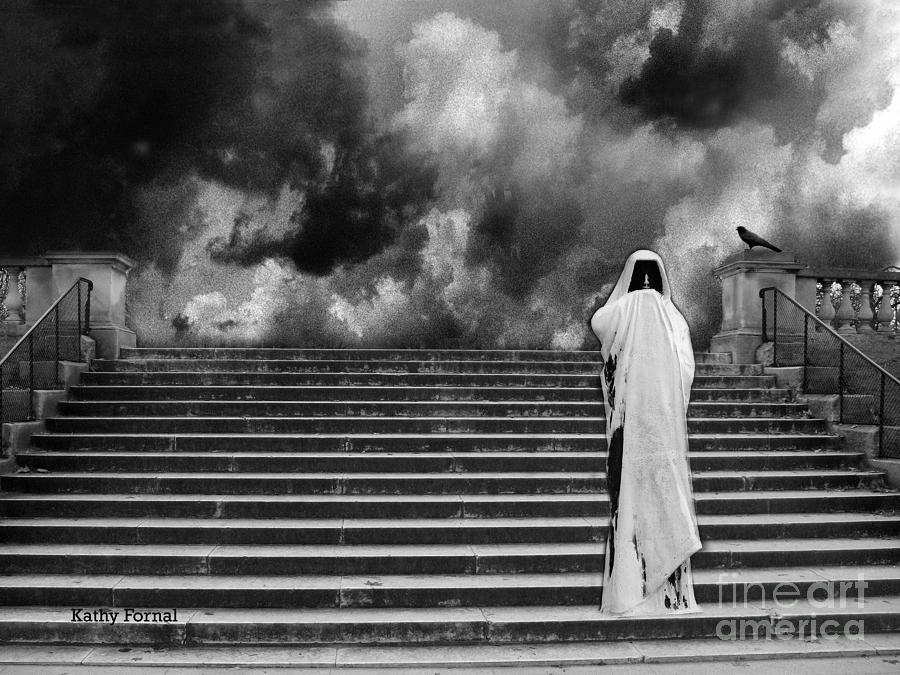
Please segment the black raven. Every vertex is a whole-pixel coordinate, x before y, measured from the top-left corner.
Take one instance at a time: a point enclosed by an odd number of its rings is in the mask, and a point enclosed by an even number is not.
[[[781,249],[773,245],[758,235],[742,226],[736,228],[740,238],[743,242],[747,243],[751,251],[754,246],[760,246],[771,249],[776,252],[781,252]]]

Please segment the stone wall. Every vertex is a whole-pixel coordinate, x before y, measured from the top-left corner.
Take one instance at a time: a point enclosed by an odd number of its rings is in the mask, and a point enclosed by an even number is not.
[[[900,378],[900,335],[888,334],[843,334],[844,338],[877,363],[894,375]]]
[[[0,327],[0,335],[7,337],[20,336],[35,324],[48,309],[81,278],[89,280],[93,286],[91,293],[90,334],[97,343],[97,354],[103,358],[116,358],[121,347],[135,347],[135,333],[127,327],[125,313],[125,295],[128,273],[135,263],[127,256],[114,252],[51,251],[40,257],[0,257],[0,266],[9,281],[0,292],[0,307],[5,307],[9,315]]]

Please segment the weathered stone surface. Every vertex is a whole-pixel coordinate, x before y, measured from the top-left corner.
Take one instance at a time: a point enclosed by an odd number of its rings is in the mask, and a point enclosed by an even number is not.
[[[843,424],[834,424],[833,427],[837,435],[844,439],[844,447],[863,454],[870,460],[878,457],[878,438],[879,430],[877,426],[871,425]]]
[[[839,417],[839,396],[836,394],[806,394],[802,398],[807,404],[811,413],[816,417],[823,419],[830,423],[838,421]]]
[[[786,583],[805,593],[825,583],[852,583],[860,573],[868,580],[865,606],[855,608],[877,631],[900,629],[900,492],[880,489],[883,472],[866,470],[861,449],[841,447],[841,441],[796,393],[796,371],[731,364],[730,354],[700,355],[690,411],[690,460],[703,547],[693,558],[695,591],[704,613],[637,620],[601,617],[597,609],[609,509],[605,486],[604,411],[597,392],[597,353],[411,350],[125,349],[122,360],[96,361],[20,458],[24,471],[0,479],[0,604],[0,641],[86,642],[101,646],[94,663],[134,663],[103,644],[128,643],[139,662],[173,663],[140,645],[193,646],[179,664],[244,663],[248,646],[282,645],[272,658],[321,665],[415,666],[420,663],[619,663],[687,659],[749,659],[808,654],[809,646],[750,648],[714,639],[722,620],[772,621],[761,603]],[[177,623],[69,625],[58,608],[74,605],[178,607]],[[785,612],[798,619],[829,613],[807,605]],[[835,653],[874,653],[877,647],[846,645]],[[731,605],[743,584],[751,588],[749,602]],[[229,658],[206,647],[237,648]],[[394,651],[366,652],[379,644]]]
[[[34,434],[44,431],[44,424],[42,420],[35,420],[37,421],[4,423],[2,425],[2,439],[3,455],[8,458],[13,457],[19,450],[27,448],[31,445],[31,439]]]
[[[764,373],[775,378],[776,386],[792,391],[793,395],[798,398],[803,392],[803,367],[777,367],[769,366],[764,368]]]
[[[900,489],[900,459],[893,458],[869,457],[869,463],[874,470],[883,472],[887,483],[896,489]]]

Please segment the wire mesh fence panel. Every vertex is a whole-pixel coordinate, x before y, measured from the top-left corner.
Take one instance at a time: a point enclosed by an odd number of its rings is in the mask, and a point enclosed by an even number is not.
[[[880,455],[884,457],[900,457],[900,382],[821,321],[786,295],[774,288],[761,290],[762,332],[763,340],[772,344],[772,364],[778,367],[791,366],[804,366],[804,392],[812,394],[838,394],[838,422],[845,424],[877,425],[884,430],[879,437]]]
[[[30,419],[32,415],[32,392],[30,374],[28,367],[30,362],[33,345],[31,340],[27,338],[19,341],[0,363],[0,378],[2,378],[2,392],[0,400],[0,418],[1,422],[21,421]]]
[[[882,403],[884,426],[880,447],[880,456],[890,458],[900,458],[900,384],[887,377],[884,386],[884,395]]]
[[[857,424],[880,424],[879,415],[881,399],[881,372],[869,366],[867,359],[855,351],[846,347],[842,350],[843,368],[839,371],[840,399],[840,414],[842,423]]]
[[[806,345],[807,357],[806,380],[808,393],[831,394],[840,393],[840,374],[841,340],[830,331],[817,322],[811,319],[807,319],[809,326]]]
[[[81,278],[52,306],[0,361],[0,422],[26,421],[34,418],[34,390],[62,388],[61,361],[82,361],[81,336],[89,330],[90,294],[92,283]]]
[[[762,297],[763,306],[764,336],[765,341],[773,343],[772,365],[779,367],[804,365],[804,344],[805,318],[802,314],[794,311],[794,307],[783,301],[776,293],[765,293]]]

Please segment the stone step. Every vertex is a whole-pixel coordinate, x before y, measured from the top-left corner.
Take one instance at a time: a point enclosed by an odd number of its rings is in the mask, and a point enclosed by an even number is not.
[[[264,348],[227,348],[178,347],[174,348],[121,348],[122,359],[311,359],[403,360],[446,360],[450,359],[473,360],[479,359],[496,360],[551,361],[555,360],[574,361],[579,360],[600,362],[600,352],[596,350],[559,351],[553,350],[451,350],[429,349],[342,349]],[[694,352],[696,363],[731,363],[731,353]]]
[[[543,434],[604,433],[606,425],[605,417],[549,417],[545,416],[499,417],[388,417],[366,416],[342,417],[260,417],[190,416],[168,417],[159,416],[113,417],[54,417],[46,419],[46,429],[52,433],[138,433],[151,429],[156,433],[232,433],[255,434],[287,433],[302,434],[343,433],[352,434],[366,433],[375,434],[396,433],[415,434],[448,433],[472,434],[491,433]],[[745,433],[826,434],[827,428],[825,420],[816,418],[776,417],[737,418],[712,417],[708,418],[687,418],[688,433]]]
[[[172,371],[168,372],[88,372],[81,375],[81,383],[87,385],[207,385],[352,386],[466,386],[490,387],[505,386],[537,387],[601,387],[599,374],[492,374],[470,373],[293,373],[271,372],[206,372]],[[694,388],[767,388],[776,386],[775,376],[767,375],[697,375],[694,379]]]
[[[513,350],[491,349],[482,350],[450,349],[356,349],[334,348],[274,348],[270,347],[254,348],[228,347],[151,347],[147,348],[122,348],[121,359],[168,359],[177,360],[210,359],[232,360],[237,359],[272,360],[326,360],[401,361],[416,360],[420,361],[473,360],[508,361],[575,361],[600,362],[600,352],[596,350],[559,351],[555,350]],[[716,362],[725,363],[730,362],[715,358]]]
[[[484,574],[603,572],[604,542],[558,543],[531,542],[522,544],[318,544],[258,545],[143,544],[139,545],[81,544],[0,544],[0,569],[6,574],[68,574],[74,569],[87,574],[215,575]],[[870,537],[830,538],[709,540],[691,557],[692,567],[699,569],[757,567],[774,566],[863,565],[900,565],[900,538]]]
[[[101,518],[0,518],[0,540],[7,543],[102,544],[176,544],[188,541],[194,544],[351,544],[538,543],[603,541],[608,534],[608,517],[588,516],[514,518],[439,518],[283,519],[161,518],[135,517]],[[896,536],[900,535],[900,514],[888,515],[873,513],[791,513],[787,514],[702,514],[697,517],[702,539],[753,539]]]
[[[606,452],[480,452],[458,453],[270,453],[260,452],[220,453],[160,453],[24,451],[17,453],[18,466],[50,471],[215,472],[296,472],[335,471],[391,472],[406,471],[426,472],[507,471],[599,471],[605,468]],[[858,466],[865,455],[861,452],[832,450],[828,451],[690,452],[690,468],[695,471],[728,470],[840,469]]]
[[[227,452],[248,450],[271,452],[411,452],[530,451],[606,451],[605,434],[437,434],[346,434],[212,434],[110,433],[80,433],[40,433],[32,436],[32,442],[37,448],[60,450],[78,450],[176,452]],[[840,447],[840,436],[824,434],[783,434],[750,433],[746,434],[690,434],[689,443],[691,451],[748,450],[814,450]]]
[[[6,644],[0,663],[7,666],[4,675],[35,673],[31,667],[18,664],[52,663],[56,674],[83,675],[134,673],[133,664],[165,670],[166,675],[187,675],[242,672],[276,672],[301,666],[313,672],[355,675],[402,672],[459,675],[542,673],[591,674],[599,671],[626,675],[630,673],[671,675],[698,670],[698,663],[704,664],[702,669],[724,674],[761,675],[790,672],[823,674],[873,672],[892,675],[891,663],[900,652],[900,634],[888,632],[869,632],[859,636],[848,621],[849,635],[831,633],[832,625],[815,625],[814,632],[822,639],[811,639],[809,623],[794,636],[761,633],[757,640],[749,630],[745,638],[666,638],[562,643],[544,642],[429,644],[355,644],[275,646],[194,645],[165,647],[139,646],[123,648],[114,644],[74,645]]]
[[[442,373],[455,374],[582,374],[595,375],[599,373],[599,363],[580,361],[527,361],[447,360],[386,361],[345,359],[341,360],[326,360],[192,359],[144,359],[112,360],[96,359],[91,362],[91,371],[100,372],[221,372],[332,373],[363,373],[430,374]],[[701,363],[695,365],[695,375],[763,375],[762,365],[757,364],[740,364]]]
[[[870,595],[860,602],[853,601],[822,609],[820,603],[801,600],[789,608],[769,602],[705,607],[702,612],[655,618],[637,618],[629,620],[601,615],[595,602],[589,605],[539,605],[527,607],[490,606],[426,608],[317,608],[278,609],[180,608],[172,622],[140,620],[120,618],[116,625],[74,621],[71,607],[6,607],[0,618],[0,640],[12,643],[50,643],[152,645],[159,649],[194,645],[427,644],[454,642],[473,645],[650,639],[720,637],[724,634],[768,641],[779,639],[789,626],[793,633],[822,630],[822,622],[832,620],[830,634],[859,634],[862,624],[866,635],[900,629],[900,599],[893,595],[884,596]]]
[[[267,518],[307,519],[314,518],[387,518],[401,520],[411,518],[465,518],[609,516],[609,498],[607,494],[520,494],[498,495],[457,494],[449,495],[300,495],[148,494],[50,494],[0,493],[0,516],[9,518],[24,517],[70,517],[73,513],[83,518],[109,517],[262,519]],[[900,510],[900,492],[868,489],[821,489],[694,493],[695,507],[697,515],[776,514],[827,514],[841,512],[854,512],[894,514]]]
[[[290,401],[66,401],[60,403],[59,412],[64,416],[129,417],[162,416],[243,416],[254,417],[293,416],[306,417],[310,416],[419,417],[448,416],[471,417],[475,416],[496,417],[549,416],[604,417],[604,403],[599,399],[591,402],[524,401],[518,402],[490,402],[468,401],[436,402],[426,401],[404,402],[365,401],[353,402],[327,401],[304,402]],[[690,404],[687,414],[693,417],[766,418],[809,417],[808,406],[800,403],[770,402],[727,402],[695,402]]]
[[[772,619],[762,600],[787,584],[803,590],[866,579],[866,601],[834,609],[811,603],[777,608],[781,615],[866,621],[865,630],[900,630],[900,492],[885,490],[882,473],[863,468],[860,453],[841,449],[841,440],[757,364],[731,365],[729,355],[699,354],[689,416],[691,477],[703,548],[692,557],[695,591],[703,612],[623,621],[598,615],[609,513],[599,353],[534,351],[230,349],[124,349],[121,361],[97,361],[60,410],[17,461],[31,470],[0,477],[0,642],[62,642],[140,645],[391,644],[537,645],[566,642],[714,636],[724,619]],[[107,625],[71,621],[72,606],[178,607],[178,621]],[[728,602],[746,584],[757,594],[741,603]]]
[[[221,400],[317,402],[380,401],[410,402],[429,401],[463,402],[470,401],[497,402],[520,402],[541,401],[564,402],[597,402],[600,395],[598,387],[502,387],[342,386],[236,386],[146,385],[142,386],[116,385],[80,385],[69,388],[73,399],[85,401],[186,401]],[[773,388],[763,389],[720,389],[695,387],[690,395],[693,401],[785,402],[792,399],[790,390]]]
[[[598,604],[602,593],[602,573],[540,574],[526,573],[511,576],[491,574],[379,575],[249,576],[245,577],[180,575],[76,575],[30,574],[0,576],[0,606],[53,605],[75,607],[133,608],[146,607],[195,607],[204,604],[221,608],[410,608],[495,605],[500,606],[544,605],[553,606]],[[850,567],[826,565],[814,568],[798,567],[746,568],[725,572],[719,569],[697,569],[693,575],[695,600],[710,608],[770,600],[787,588],[799,598],[833,598],[835,603],[848,602],[854,604],[871,596],[900,595],[900,571],[889,566],[863,565]]]
[[[732,363],[732,357],[731,353],[694,352],[695,363],[715,363],[728,364]]]
[[[608,489],[605,472],[533,472],[399,473],[230,473],[161,473],[91,472],[19,473],[0,476],[0,489],[15,492],[50,493],[69,492],[73,493],[234,494],[278,495],[327,494],[351,495],[364,494],[523,494],[595,493]],[[818,469],[782,471],[692,471],[692,483],[696,491],[734,491],[854,488],[882,484],[884,472],[861,470],[831,470]]]

